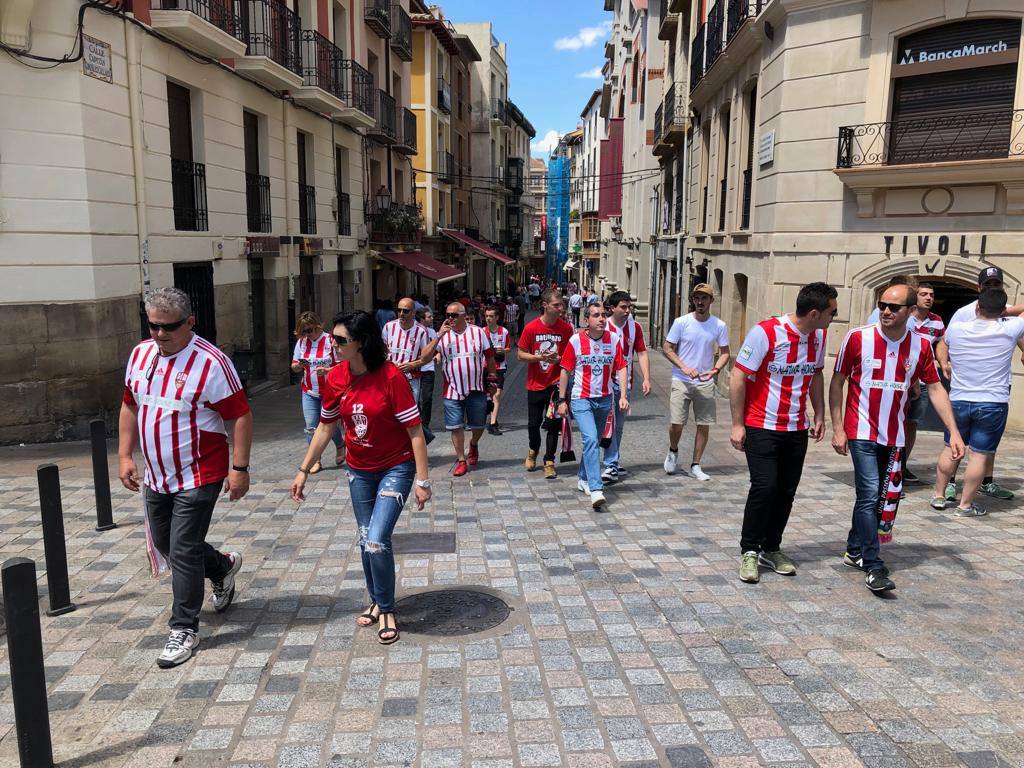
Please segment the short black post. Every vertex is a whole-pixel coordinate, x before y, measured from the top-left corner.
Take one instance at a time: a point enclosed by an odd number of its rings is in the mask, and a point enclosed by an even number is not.
[[[64,527],[58,468],[55,464],[44,464],[37,467],[37,473],[43,533],[47,581],[50,607],[46,614],[53,616],[57,616],[74,610],[76,606],[70,601],[70,595]]]
[[[106,446],[106,424],[102,419],[90,421],[90,431],[97,520],[96,531],[106,531],[117,527],[112,518],[112,508]]]
[[[21,768],[52,768],[53,762],[37,590],[35,562],[27,558],[17,557],[6,560],[2,566],[2,585],[12,694]]]

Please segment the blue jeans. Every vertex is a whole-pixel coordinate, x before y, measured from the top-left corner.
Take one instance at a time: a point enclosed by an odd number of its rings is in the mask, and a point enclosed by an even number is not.
[[[395,561],[391,546],[392,533],[411,490],[415,475],[415,462],[408,461],[385,470],[373,472],[349,468],[348,474],[350,493],[358,529],[363,570],[369,596],[379,607],[381,612],[390,612],[394,605],[395,581]]]
[[[855,558],[863,556],[863,567],[865,571],[883,567],[878,536],[878,519],[877,512],[880,496],[887,481],[888,464],[891,448],[868,440],[848,440],[848,447],[855,473],[856,500],[853,508],[851,528],[847,539],[846,552]]]
[[[609,445],[604,452],[603,463],[606,468],[610,468],[619,469],[620,447],[626,415],[619,408],[618,402],[620,397],[618,383],[613,388],[612,405],[614,411],[615,425],[613,434]]]
[[[612,395],[590,399],[571,399],[570,406],[572,413],[578,424],[582,438],[582,455],[578,475],[579,479],[586,481],[591,492],[602,490],[600,451],[599,441],[612,405]]]
[[[952,401],[952,408],[957,428],[965,444],[973,453],[986,454],[995,454],[1006,427],[1008,416],[1008,403],[960,401]],[[949,445],[950,434],[947,429],[944,433],[945,445]]]
[[[304,391],[301,394],[301,403],[305,424],[305,438],[308,446],[316,429],[320,422],[321,404],[321,398]],[[343,449],[343,436],[340,428],[337,428],[333,437],[333,441],[338,449]]]

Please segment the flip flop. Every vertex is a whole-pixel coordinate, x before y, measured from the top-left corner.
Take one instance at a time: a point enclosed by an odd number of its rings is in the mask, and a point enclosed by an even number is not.
[[[383,645],[388,645],[395,642],[399,639],[399,635],[396,622],[394,626],[388,626],[388,619],[384,617],[384,626],[378,630],[378,642]],[[395,615],[392,613],[382,614],[380,615],[386,617]],[[385,633],[394,633],[393,636],[385,638]]]
[[[365,612],[356,617],[357,626],[364,627],[369,627],[379,620],[379,615],[374,615],[372,611],[378,606],[374,601]],[[360,623],[360,619],[368,619],[367,623]]]

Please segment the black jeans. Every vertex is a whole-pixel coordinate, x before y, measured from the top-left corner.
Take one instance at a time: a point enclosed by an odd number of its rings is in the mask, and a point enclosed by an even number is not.
[[[553,394],[557,392],[557,387],[553,386],[539,391],[529,390],[527,394],[528,398],[528,437],[530,450],[539,451],[541,444],[541,428],[545,414]],[[557,428],[547,431],[546,444],[546,451],[543,458],[544,461],[554,461],[556,454],[560,433]]]
[[[424,371],[421,375],[419,394],[419,408],[421,420],[424,427],[429,429],[431,416],[435,378],[435,371]]]
[[[172,611],[169,625],[171,629],[198,629],[198,619],[204,596],[204,579],[221,580],[231,568],[231,561],[205,541],[215,504],[223,486],[221,481],[190,490],[167,494],[157,492],[146,486],[144,498],[154,545],[168,562],[172,573]]]
[[[745,453],[749,469],[750,485],[744,513],[740,545],[742,551],[776,551],[780,549],[783,534],[791,512],[794,499],[800,480],[808,442],[808,430],[788,432],[746,427]]]

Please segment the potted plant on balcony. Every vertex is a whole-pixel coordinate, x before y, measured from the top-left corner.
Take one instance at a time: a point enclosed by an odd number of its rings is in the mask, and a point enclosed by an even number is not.
[[[422,219],[417,206],[393,205],[384,211],[383,222],[382,221],[384,233],[389,236],[414,236],[420,228],[422,223]]]

